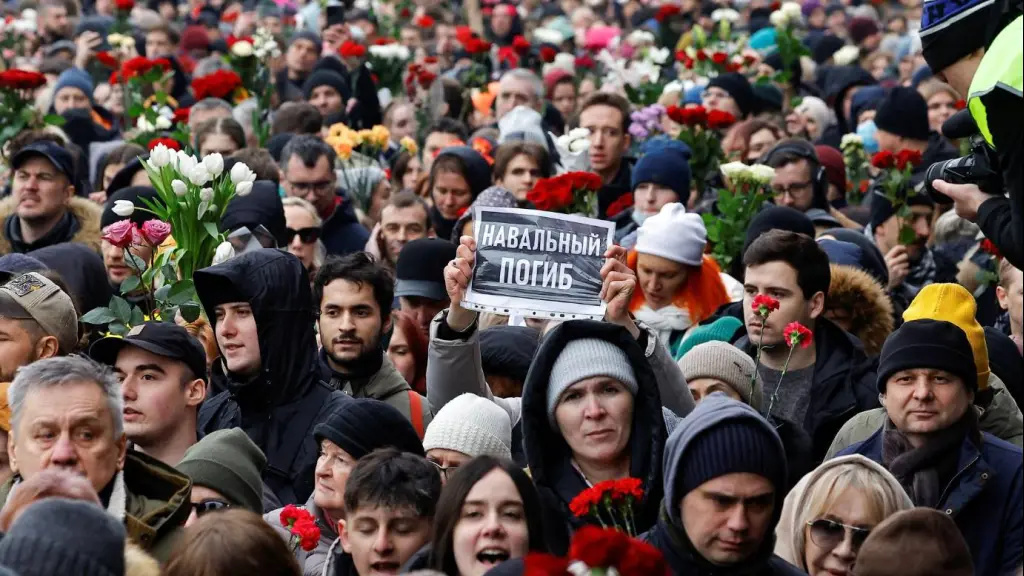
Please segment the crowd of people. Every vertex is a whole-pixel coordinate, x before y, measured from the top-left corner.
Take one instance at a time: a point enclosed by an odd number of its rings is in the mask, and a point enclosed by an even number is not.
[[[236,0],[26,0],[4,3],[0,32],[1,117],[0,352],[0,575],[169,576],[568,575],[547,561],[580,552],[574,537],[606,521],[578,507],[579,497],[616,481],[636,482],[623,531],[657,551],[659,572],[675,575],[1002,576],[1024,573],[1024,233],[1021,229],[1020,6],[981,0],[873,1],[662,0],[251,2]],[[521,311],[481,312],[467,300],[478,258],[478,207],[563,211],[543,197],[545,181],[574,171],[601,178],[585,204],[613,227],[598,278],[603,318],[560,321]],[[213,259],[172,285],[186,245],[178,220],[155,242],[147,235],[166,187],[192,207],[154,161],[168,149],[193,151],[212,176],[230,173],[234,191],[219,221],[199,233],[226,240]],[[126,219],[134,229],[123,243],[111,231]],[[243,185],[232,165],[253,174]],[[1007,54],[999,68],[986,55]]]

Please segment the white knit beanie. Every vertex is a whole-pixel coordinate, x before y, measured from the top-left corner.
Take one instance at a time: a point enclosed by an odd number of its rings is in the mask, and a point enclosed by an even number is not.
[[[507,412],[488,399],[469,393],[465,393],[448,402],[433,418],[425,432],[423,442],[425,452],[437,448],[455,451],[473,457],[488,455],[507,459],[511,459],[511,422]]]
[[[664,206],[658,214],[648,217],[639,228],[635,248],[638,253],[651,255],[660,257],[689,266],[700,266],[707,238],[706,228],[700,216],[693,213],[687,213],[684,205],[679,203],[669,203]]]

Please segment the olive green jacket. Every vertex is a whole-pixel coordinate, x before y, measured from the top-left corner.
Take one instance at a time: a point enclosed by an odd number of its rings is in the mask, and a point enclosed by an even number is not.
[[[992,400],[987,408],[975,407],[979,414],[979,425],[981,430],[1019,447],[1024,446],[1024,421],[1020,410],[1000,379],[991,373],[988,384],[993,393]],[[852,445],[867,439],[882,426],[887,416],[884,408],[878,408],[858,414],[845,423],[837,434],[826,455],[826,460],[835,457],[839,452]]]
[[[190,513],[191,479],[165,464],[139,452],[129,450],[123,470],[124,520],[127,534],[131,541],[163,564],[168,558],[172,548],[180,536],[182,527]],[[17,474],[0,487],[0,502],[5,503],[14,485],[22,480]],[[108,509],[112,514],[121,515],[113,510],[118,506],[114,501],[118,489],[114,489]]]

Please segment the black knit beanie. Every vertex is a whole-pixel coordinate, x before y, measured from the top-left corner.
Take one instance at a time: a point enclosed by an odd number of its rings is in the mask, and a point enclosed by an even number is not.
[[[784,206],[770,206],[765,208],[753,217],[747,229],[743,252],[761,235],[772,230],[784,230],[804,234],[812,238],[816,237],[813,223],[804,213],[792,208]]]
[[[976,392],[978,388],[977,368],[972,347],[965,332],[958,326],[950,322],[926,319],[906,322],[886,339],[879,358],[877,387],[879,392],[884,395],[889,378],[894,374],[902,370],[913,369],[934,369],[943,370],[961,378],[969,390]]]
[[[335,89],[343,99],[350,92],[346,80],[340,75],[335,72],[328,70],[317,70],[310,75],[304,83],[302,88],[305,100],[309,100],[315,87],[326,85]]]
[[[921,141],[929,140],[930,130],[928,116],[927,103],[916,89],[904,87],[896,87],[891,90],[878,106],[874,120],[878,129],[905,138]]]
[[[708,429],[692,440],[686,450],[680,467],[683,472],[677,481],[680,489],[676,493],[684,496],[709,480],[733,473],[750,473],[765,477],[779,491],[786,488],[786,475],[785,462],[778,458],[778,440],[771,437],[770,433],[763,425],[749,419],[733,419]]]
[[[32,504],[20,515],[0,542],[0,564],[15,571],[21,576],[45,576],[64,575],[87,576],[123,576],[125,570],[124,551],[126,535],[124,527],[104,510],[94,503],[58,498],[50,498]]]
[[[390,447],[421,456],[425,456],[422,442],[409,420],[395,408],[381,401],[367,398],[350,399],[333,411],[327,420],[314,427],[314,437],[318,443],[325,439],[330,441],[356,459],[360,458],[378,448]]]
[[[706,88],[718,87],[727,92],[735,101],[741,112],[741,115],[745,117],[754,112],[756,97],[748,79],[744,75],[734,72],[722,74],[710,80]]]

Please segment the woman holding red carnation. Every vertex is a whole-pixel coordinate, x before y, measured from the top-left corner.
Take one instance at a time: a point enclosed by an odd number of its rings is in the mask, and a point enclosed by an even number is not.
[[[660,341],[666,345],[675,360],[680,356],[683,337],[691,327],[710,317],[718,307],[730,301],[723,279],[723,275],[713,259],[703,254],[706,243],[706,229],[699,215],[687,212],[682,204],[672,203],[664,206],[658,214],[646,219],[638,231],[635,249],[629,252],[627,263],[637,274],[639,289],[634,292],[629,308],[634,316],[656,332]]]

